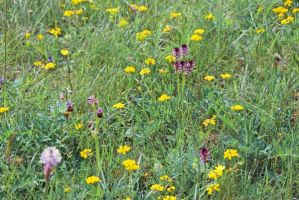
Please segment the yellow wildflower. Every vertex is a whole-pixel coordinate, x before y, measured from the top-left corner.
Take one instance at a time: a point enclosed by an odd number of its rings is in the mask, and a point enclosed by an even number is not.
[[[206,20],[214,20],[215,18],[213,14],[212,13],[208,13],[205,17]]]
[[[40,41],[44,39],[44,36],[42,34],[38,34],[36,37],[38,41],[39,40]]]
[[[149,9],[147,8],[149,7],[143,5],[139,6],[137,10],[140,12],[145,12]]]
[[[155,184],[153,185],[149,188],[153,191],[163,191],[164,189],[165,188],[161,185],[159,184]]]
[[[45,69],[54,69],[56,66],[56,64],[52,62],[50,62],[46,64],[42,67]]]
[[[162,200],[176,200],[177,199],[176,196],[170,195],[165,195],[164,197],[163,195]],[[157,200],[161,200],[160,199],[162,198],[159,199]]]
[[[293,8],[292,13],[294,14],[298,12],[299,12],[299,8]]]
[[[125,104],[121,103],[117,103],[113,105],[113,108],[120,109],[121,109],[125,107]]]
[[[102,181],[101,180],[99,177],[95,176],[91,176],[86,179],[86,183],[92,185],[90,184],[95,184]]]
[[[223,79],[229,79],[233,76],[232,75],[228,73],[224,73],[219,76]]]
[[[211,82],[211,81],[215,80],[215,76],[208,75],[204,77],[204,80]]]
[[[226,159],[230,160],[234,157],[239,157],[238,151],[235,149],[227,149],[224,153],[224,159]]]
[[[204,29],[197,29],[192,33],[199,35],[205,34],[203,33],[205,32]]]
[[[111,15],[115,15],[119,12],[119,8],[110,8],[106,9],[106,11],[107,12]]]
[[[70,10],[68,10],[64,11],[64,15],[63,13],[64,17],[72,17],[70,16],[74,15],[74,11]]]
[[[169,72],[168,71],[167,69],[159,69],[159,73],[161,74],[165,74]]]
[[[153,58],[148,58],[145,60],[145,64],[150,65],[155,65],[156,63],[155,59]]]
[[[63,49],[60,51],[61,55],[66,56],[67,56],[69,55],[69,51],[67,49]]]
[[[208,195],[212,195],[214,191],[215,191],[219,192],[220,190],[220,184],[210,184],[206,189],[206,190],[208,193]]]
[[[176,61],[176,57],[172,55],[169,55],[165,57],[165,60],[170,63],[174,63]]]
[[[122,163],[126,170],[129,171],[134,171],[139,169],[140,168],[138,164],[137,164],[135,160],[129,159],[126,160],[122,162],[124,163]]]
[[[205,119],[203,122],[203,124],[206,128],[207,127],[210,125],[215,126],[216,124],[216,116],[213,116],[213,117],[209,119]]]
[[[29,39],[31,35],[31,33],[30,32],[26,32],[24,35],[25,39]]]
[[[150,74],[151,70],[148,68],[143,68],[142,70],[141,68],[140,75],[146,75]]]
[[[64,192],[67,193],[71,192],[71,188],[69,186],[64,188]]]
[[[234,111],[239,111],[244,110],[244,107],[240,105],[233,105],[232,107],[231,105],[231,110]]]
[[[122,28],[127,26],[129,23],[125,18],[121,18],[118,24],[118,27]]]
[[[262,12],[264,8],[262,7],[264,6],[259,6],[257,9],[258,14],[259,13]]]
[[[163,28],[163,33],[166,33],[171,32],[172,28],[171,26],[167,25]]]
[[[285,0],[284,5],[284,6],[289,7],[292,5],[293,1],[291,0]]]
[[[126,145],[122,146],[119,146],[119,148],[117,150],[118,153],[121,154],[125,155],[125,154],[131,150],[131,147]]]
[[[4,113],[9,111],[10,108],[8,107],[0,107],[0,113]]]
[[[257,29],[256,32],[258,34],[264,33],[265,31],[265,29],[261,28],[259,29]]]
[[[84,149],[84,150],[80,152],[80,156],[83,158],[87,159],[89,157],[93,155],[92,150],[90,149]]]
[[[158,99],[158,101],[162,102],[167,101],[171,99],[171,97],[166,94],[162,94]]]
[[[281,20],[280,22],[282,25],[286,25],[292,23],[294,21],[294,17],[293,16],[289,16],[286,18]]]
[[[40,61],[35,61],[33,64],[33,66],[38,67],[42,67],[43,65],[44,64]]]
[[[88,1],[89,0],[71,0],[71,2],[73,5],[77,5]]]
[[[282,14],[289,12],[288,11],[288,9],[284,7],[280,6],[271,10],[275,13]]]
[[[194,34],[191,36],[191,40],[194,41],[199,41],[203,40],[203,37],[200,35]]]
[[[176,186],[171,186],[167,188],[167,191],[170,192],[174,192],[176,188],[174,187]]]
[[[136,70],[134,66],[128,66],[123,70],[127,73],[134,73]]]
[[[183,15],[179,12],[171,12],[170,14],[171,18],[177,18],[182,16]]]
[[[54,27],[56,28],[52,28],[47,31],[48,33],[55,36],[56,37],[60,36],[62,32],[60,27]]]
[[[79,123],[75,125],[75,129],[78,130],[82,129],[84,125],[82,124],[84,123]]]
[[[166,181],[170,183],[172,182],[172,180],[168,175],[164,175],[160,177],[161,182],[162,181]]]
[[[144,40],[148,37],[152,35],[152,32],[148,30],[143,30],[142,32],[138,32],[136,35],[136,39],[139,41],[143,41]]]

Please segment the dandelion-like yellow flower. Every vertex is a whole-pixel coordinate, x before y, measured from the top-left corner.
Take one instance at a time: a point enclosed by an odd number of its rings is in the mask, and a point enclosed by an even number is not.
[[[261,28],[259,29],[257,29],[256,32],[258,34],[264,33],[265,31],[265,29]]]
[[[171,186],[167,188],[167,191],[171,193],[175,191],[176,187],[175,189],[175,186]]]
[[[67,49],[63,49],[60,51],[61,55],[66,56],[67,56],[69,55],[69,51]]]
[[[149,7],[143,5],[139,6],[137,10],[140,12],[145,12],[149,9],[147,8]]]
[[[56,37],[60,36],[62,32],[61,28],[59,27],[54,27],[56,28],[52,28],[46,31],[48,32],[48,33]]]
[[[166,33],[171,32],[172,28],[171,26],[167,25],[163,28],[163,33]]]
[[[88,1],[89,0],[71,0],[71,2],[73,5],[77,5]]]
[[[244,110],[244,107],[240,105],[233,105],[232,107],[231,105],[231,110],[234,111],[240,111]]]
[[[287,7],[290,7],[292,5],[293,1],[291,0],[285,0],[283,5]]]
[[[151,70],[148,68],[143,68],[142,70],[141,68],[140,75],[146,75],[150,74]]]
[[[81,15],[83,13],[83,9],[81,8],[82,9],[74,10],[74,13],[77,15]]]
[[[125,104],[121,103],[117,103],[113,105],[113,108],[120,109],[121,109],[125,107]]]
[[[176,61],[176,57],[172,55],[169,55],[165,57],[165,60],[170,63],[174,63]]]
[[[220,190],[220,184],[216,184],[218,183],[214,184],[210,184],[206,189],[206,190],[208,193],[208,195],[212,195],[214,191],[215,192],[219,192]]]
[[[208,13],[205,17],[206,20],[214,20],[215,18],[215,17],[212,13]]]
[[[153,58],[148,58],[144,61],[146,62],[144,63],[150,66],[151,65],[155,65],[156,64],[156,60]]]
[[[293,16],[289,16],[286,18],[281,20],[280,22],[282,25],[286,25],[292,23],[294,21],[294,17]]]
[[[44,39],[44,36],[42,34],[38,34],[36,37],[38,41],[39,40],[40,41]]]
[[[152,32],[148,30],[144,30],[140,32],[139,31],[136,35],[136,39],[139,41],[142,41],[146,39],[148,37],[152,35]]]
[[[24,35],[25,39],[29,39],[31,35],[31,33],[30,32],[26,32]]]
[[[110,14],[111,15],[115,15],[119,12],[119,8],[110,8],[106,9],[106,12]]]
[[[168,71],[167,69],[159,69],[159,73],[161,74],[165,74],[169,72]]]
[[[75,129],[78,130],[82,129],[84,125],[82,124],[84,123],[79,123],[75,125]]]
[[[194,34],[191,36],[191,40],[194,41],[199,41],[203,40],[203,37],[200,35]]]
[[[129,23],[125,18],[122,18],[119,20],[118,27],[122,28],[127,26]]]
[[[211,82],[211,81],[215,80],[215,76],[208,75],[204,77],[204,80]]]
[[[228,73],[224,73],[219,76],[223,79],[228,79],[232,78],[232,75]]]
[[[94,184],[95,184],[102,181],[101,180],[99,177],[95,176],[91,176],[86,179],[86,183],[91,185]]]
[[[279,14],[284,14],[288,12],[288,9],[284,7],[280,6],[271,10],[274,11],[272,12]]]
[[[125,155],[125,154],[131,150],[131,147],[126,145],[122,146],[119,146],[117,150],[118,153],[121,154]]]
[[[171,97],[166,94],[162,94],[158,99],[158,101],[162,102],[167,101],[171,99]]]
[[[140,168],[138,164],[137,164],[135,160],[129,159],[126,160],[122,162],[124,163],[122,163],[126,170],[131,172],[132,171],[138,170]]]
[[[168,175],[164,175],[160,177],[161,182],[162,181],[166,181],[170,183],[172,182],[172,180]]]
[[[209,119],[205,119],[203,122],[203,124],[206,128],[207,127],[210,125],[215,126],[216,124],[216,116],[214,115],[213,117]]]
[[[299,12],[299,8],[293,8],[292,13],[294,14],[298,12]]]
[[[133,66],[128,66],[123,70],[127,73],[134,73],[136,70],[137,69]]]
[[[230,160],[234,157],[239,157],[238,151],[235,149],[227,149],[224,153],[224,159],[226,159]]]
[[[153,191],[163,191],[164,189],[165,188],[161,185],[159,184],[155,184],[153,185],[149,188]]]
[[[183,15],[179,12],[171,12],[170,15],[171,18],[177,18],[182,16]]]
[[[160,198],[157,199],[159,200],[177,200],[176,196],[170,195],[166,195]]]
[[[67,193],[71,192],[71,188],[69,186],[64,188],[64,192]]]
[[[85,159],[86,159],[91,156],[93,155],[93,153],[91,149],[84,149],[84,150],[80,152],[80,156]]]
[[[35,61],[33,64],[33,66],[38,67],[42,67],[43,65],[44,64],[40,61]]]
[[[70,16],[74,15],[74,11],[72,10],[68,10],[64,11],[64,15],[63,13],[64,17],[72,17]]]
[[[201,28],[197,29],[192,33],[199,35],[205,34],[203,33],[205,32],[204,29],[199,29]]]
[[[0,107],[0,113],[4,113],[9,111],[10,108],[8,107]]]
[[[43,67],[45,69],[49,69],[47,70],[54,69],[56,66],[56,64],[52,62],[48,62],[50,63],[46,63]]]

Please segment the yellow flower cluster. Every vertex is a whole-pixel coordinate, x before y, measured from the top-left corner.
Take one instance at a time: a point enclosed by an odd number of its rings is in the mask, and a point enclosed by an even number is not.
[[[205,31],[203,31],[205,30],[200,28],[195,30],[194,31],[191,37],[192,42],[193,41],[199,41],[203,40],[203,38],[202,33],[203,35]]]
[[[168,175],[164,175],[160,177],[161,182],[162,181],[166,181],[170,183],[173,181]]]
[[[294,14],[299,11],[298,8],[291,8],[293,3],[293,1],[291,0],[284,0],[283,5],[284,6],[279,6],[277,7],[272,9],[273,12],[277,14],[277,17],[280,22],[282,25],[286,25],[292,23],[295,19],[295,17],[291,15]]]
[[[67,193],[71,192],[71,188],[69,186],[64,188],[64,192]]]
[[[109,8],[105,10],[107,11],[106,12],[113,16],[113,15],[117,15],[115,14],[119,13],[119,8]]]
[[[89,0],[71,0],[71,2],[73,5],[77,5],[88,1]]]
[[[208,177],[211,179],[217,180],[219,178],[223,175],[223,171],[225,168],[225,166],[221,165],[217,165],[219,166],[215,166],[215,168],[208,173]]]
[[[99,177],[95,176],[91,176],[86,179],[86,183],[91,185],[94,184],[95,184],[102,181],[101,180]]]
[[[233,105],[232,107],[231,105],[231,110],[234,111],[239,111],[244,110],[244,107],[240,105]]]
[[[153,58],[148,58],[144,61],[146,62],[144,63],[150,66],[151,65],[155,65],[156,64],[156,60]]]
[[[143,5],[139,6],[135,4],[131,4],[130,6],[131,10],[130,8],[131,12],[132,10],[140,12],[146,12],[148,9],[148,7]]]
[[[55,28],[48,29],[47,32],[52,35],[56,37],[60,36],[62,33],[62,31],[60,27],[53,27]]]
[[[70,55],[69,54],[69,53],[68,49],[63,49],[60,51],[61,55],[66,56]]]
[[[78,130],[82,129],[83,127],[83,123],[79,123],[75,125],[75,129]]]
[[[224,159],[226,159],[230,160],[234,157],[239,157],[238,151],[235,149],[227,149],[224,153]]]
[[[38,41],[39,40],[40,41],[44,39],[44,36],[42,34],[38,34],[36,37]]]
[[[126,145],[122,146],[119,146],[117,150],[118,153],[121,154],[125,155],[125,154],[131,150],[131,147]]]
[[[122,28],[127,26],[129,23],[125,18],[122,18],[119,20],[118,27]]]
[[[164,196],[160,196],[156,199],[159,200],[176,200],[177,199],[176,196],[170,195],[166,195]]]
[[[124,163],[122,163],[126,170],[131,172],[132,171],[138,170],[140,168],[138,164],[137,164],[135,160],[129,159],[126,160],[122,162]]]
[[[139,41],[142,41],[146,39],[146,38],[151,36],[152,34],[152,32],[148,30],[144,30],[140,32],[139,31],[136,35],[136,39]]]
[[[208,119],[206,119],[203,121],[203,125],[206,127],[208,127],[210,125],[215,126],[216,124],[216,115],[213,115],[212,118]]]
[[[258,34],[264,33],[265,31],[265,29],[261,28],[259,29],[257,29],[256,32]]]
[[[162,102],[167,101],[171,99],[171,97],[166,94],[162,94],[158,99],[159,102]]]
[[[176,57],[172,55],[169,55],[165,57],[165,60],[170,63],[174,63],[176,61]]]
[[[9,111],[10,108],[8,107],[0,107],[0,113],[4,113]]]
[[[224,73],[219,76],[223,79],[228,79],[232,78],[232,75],[228,73]]]
[[[84,149],[84,150],[80,152],[80,156],[83,158],[87,159],[89,157],[93,155],[92,150],[90,149]]]
[[[207,20],[210,20],[211,21],[215,19],[215,17],[211,12],[209,13],[205,16],[206,21]]]
[[[83,13],[83,9],[81,8],[82,9],[74,10],[65,10],[63,15],[65,16],[63,17],[70,17],[74,15],[81,15]]]
[[[150,74],[151,70],[148,68],[143,68],[142,70],[141,68],[140,75],[146,75]]]
[[[120,109],[121,109],[125,107],[125,104],[121,103],[117,103],[113,105],[113,108]]]
[[[171,32],[172,28],[171,26],[167,25],[163,28],[163,33],[166,33]]]
[[[177,18],[182,16],[183,15],[179,12],[171,12],[170,15],[171,18]]]
[[[158,184],[154,184],[149,188],[153,191],[163,191],[164,189],[164,187],[162,185]]]
[[[56,66],[57,65],[53,62],[49,62],[45,64],[43,62],[39,61],[35,61],[33,64],[33,66],[43,68],[41,69],[45,69],[50,70],[55,68]]]
[[[206,192],[207,190],[208,195],[212,195],[214,191],[215,192],[219,192],[220,190],[220,184],[216,183],[217,184],[211,184],[206,188]]]
[[[204,80],[211,82],[211,81],[215,80],[215,76],[209,75],[208,75],[204,77]]]
[[[134,73],[136,70],[137,69],[133,66],[128,66],[123,70],[127,73]]]

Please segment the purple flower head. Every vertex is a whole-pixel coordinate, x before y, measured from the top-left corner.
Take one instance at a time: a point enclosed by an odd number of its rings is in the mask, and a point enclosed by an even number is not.
[[[89,99],[87,100],[88,104],[93,105],[98,105],[98,99],[96,99],[94,95],[87,98]]]
[[[54,60],[50,55],[48,58],[48,62],[53,62]]]
[[[173,65],[176,71],[178,71],[182,70],[183,66],[182,66],[181,62],[175,62]]]
[[[103,109],[102,108],[98,108],[97,112],[96,113],[97,117],[102,118],[103,114]]]
[[[200,151],[200,159],[203,163],[207,163],[209,161],[210,155],[208,148],[203,147]]]
[[[192,61],[188,61],[184,62],[183,70],[186,74],[190,74],[194,68],[195,66],[195,62],[191,60]]]
[[[40,161],[43,165],[44,174],[45,176],[45,180],[48,181],[50,176],[52,172],[54,167],[59,163],[60,163],[62,158],[59,150],[55,147],[47,147],[43,152],[41,155],[40,160]]]
[[[175,56],[177,58],[181,56],[181,49],[179,48],[174,48],[173,51],[173,56]]]
[[[0,85],[4,84],[4,80],[5,82],[4,78],[5,77],[0,77]]]
[[[67,106],[67,110],[68,112],[72,112],[73,110],[73,105],[72,101],[68,100],[66,106]]]
[[[186,56],[189,52],[189,48],[187,44],[183,44],[180,49],[181,52],[183,56]]]

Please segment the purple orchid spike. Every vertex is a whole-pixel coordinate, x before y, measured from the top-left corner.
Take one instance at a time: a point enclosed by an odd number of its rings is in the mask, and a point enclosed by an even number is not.
[[[175,56],[177,58],[181,56],[181,49],[179,48],[174,48],[173,51],[173,56]]]
[[[186,56],[189,52],[189,48],[187,44],[183,44],[180,49],[181,52],[183,56]]]
[[[200,159],[203,163],[207,163],[209,161],[210,155],[208,148],[203,147],[200,151]]]
[[[93,94],[92,96],[88,97],[88,101],[87,99],[88,104],[93,105],[98,105],[98,98],[97,100]]]
[[[72,101],[68,100],[66,106],[67,104],[67,110],[68,112],[72,112],[73,110],[73,105]]]
[[[53,62],[54,60],[50,55],[48,58],[48,62]]]
[[[61,162],[62,158],[59,150],[55,147],[47,147],[43,152],[41,155],[40,160],[40,161],[43,165],[44,174],[46,182],[48,182],[49,179],[51,174],[52,174],[53,170],[54,167],[58,165],[57,164]]]
[[[175,62],[173,65],[176,71],[177,72],[181,70],[182,70],[183,65],[182,67],[181,62]]]
[[[103,109],[102,108],[98,108],[97,112],[96,113],[97,117],[102,118],[103,116]]]

